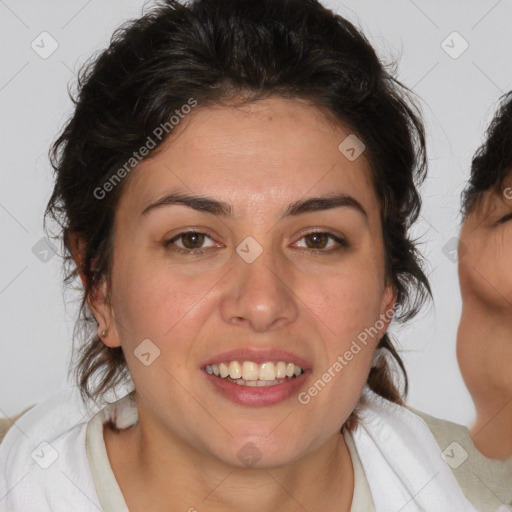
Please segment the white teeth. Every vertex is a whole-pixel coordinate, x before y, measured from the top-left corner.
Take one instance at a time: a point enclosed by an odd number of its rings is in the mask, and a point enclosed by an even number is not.
[[[276,379],[276,369],[275,365],[271,362],[267,362],[260,365],[259,374],[259,380],[271,381]],[[299,370],[300,372],[300,367]]]
[[[258,380],[259,372],[258,364],[254,362],[248,361],[244,361],[242,367],[242,379],[246,381],[254,381]]]
[[[286,376],[286,363],[285,363],[281,361],[277,363],[276,368],[276,378],[285,378]]]
[[[242,369],[240,364],[236,361],[231,361],[229,364],[229,375],[232,379],[236,379],[241,378],[242,374]]]
[[[222,363],[220,363],[219,366],[220,377],[224,378],[228,376],[229,374],[229,368],[226,364]]]
[[[280,361],[276,363],[269,361],[259,364],[252,361],[243,361],[239,364],[238,360],[211,365],[207,365],[205,369],[208,373],[223,378],[229,378],[236,381],[241,379],[246,382],[251,382],[251,384],[245,384],[251,386],[262,386],[266,384],[260,384],[261,381],[272,382],[280,379],[291,378],[300,376],[304,371],[293,363],[287,363]]]
[[[252,381],[245,381],[241,379],[234,380],[228,377],[227,380],[236,384],[239,385],[251,387],[265,387],[269,386],[280,385],[284,383],[288,380],[278,380],[266,381],[262,380]]]

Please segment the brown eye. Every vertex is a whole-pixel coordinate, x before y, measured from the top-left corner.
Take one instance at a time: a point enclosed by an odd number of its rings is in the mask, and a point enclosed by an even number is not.
[[[183,246],[188,249],[195,249],[200,248],[204,241],[205,235],[202,233],[192,232],[181,235]]]
[[[329,232],[314,231],[305,235],[300,239],[305,241],[305,244],[299,244],[299,246],[314,252],[316,251],[328,253],[344,248],[350,247],[347,241]]]
[[[208,249],[215,247],[221,247],[210,236],[205,233],[193,231],[186,231],[179,234],[163,243],[164,247],[181,254],[203,254]]]
[[[329,236],[325,233],[310,233],[304,237],[306,241],[308,248],[321,249],[325,248],[329,240]]]

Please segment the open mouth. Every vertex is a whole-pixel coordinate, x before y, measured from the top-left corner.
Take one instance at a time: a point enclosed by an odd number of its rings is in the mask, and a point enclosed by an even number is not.
[[[253,387],[266,387],[280,385],[295,379],[304,373],[303,369],[293,363],[287,363],[283,361],[273,362],[268,361],[260,364],[250,361],[231,361],[228,362],[205,366],[204,370],[211,375],[223,380],[242,386]]]
[[[231,360],[214,364],[206,364],[201,367],[204,374],[217,392],[225,398],[239,405],[253,407],[269,406],[293,399],[302,387],[306,385],[307,380],[312,371],[309,367],[302,368],[291,362],[282,361],[272,361],[260,359],[266,362],[259,363],[248,360],[243,361]]]

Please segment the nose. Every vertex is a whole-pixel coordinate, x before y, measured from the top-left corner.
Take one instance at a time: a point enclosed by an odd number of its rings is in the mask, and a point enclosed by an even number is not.
[[[274,250],[264,248],[262,252],[257,259],[249,263],[237,254],[234,255],[234,267],[228,275],[229,280],[225,288],[225,292],[221,299],[220,310],[223,320],[232,325],[249,326],[253,331],[262,332],[282,327],[294,322],[298,315],[297,297],[293,292],[291,280],[291,273],[287,268],[285,259],[278,256]]]

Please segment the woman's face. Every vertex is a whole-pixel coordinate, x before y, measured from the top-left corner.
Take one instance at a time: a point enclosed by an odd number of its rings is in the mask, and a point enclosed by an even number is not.
[[[512,256],[512,172],[505,181],[502,193],[498,194],[492,191],[487,191],[466,219],[462,227],[460,235],[458,271],[463,307],[467,310],[463,327],[478,329],[475,312],[479,313],[499,332],[502,325],[510,325],[510,318],[512,311],[512,274],[509,269]],[[512,381],[509,363],[512,359],[512,344],[503,342],[499,336],[486,340],[484,336],[465,336],[461,333],[458,337],[457,348],[457,356],[462,375],[473,397],[487,403],[489,399],[487,393],[490,387],[503,390],[507,397],[512,391]]]
[[[512,172],[505,180],[503,190],[501,194],[491,191],[486,192],[466,219],[461,229],[459,251],[459,274],[462,299],[476,301],[486,305],[492,309],[510,310],[512,305],[512,274],[510,270],[510,263],[512,256]]]
[[[317,110],[301,101],[272,98],[241,108],[199,107],[183,120],[171,142],[157,155],[138,164],[116,210],[111,298],[112,310],[97,306],[110,332],[104,341],[110,346],[122,346],[139,399],[139,424],[152,433],[150,439],[171,439],[231,465],[242,466],[261,457],[258,468],[284,465],[314,450],[338,433],[359,399],[370,368],[375,347],[388,325],[395,300],[394,288],[385,285],[383,244],[379,208],[366,159],[348,148],[349,160],[337,147],[351,133],[328,122]],[[255,361],[294,362],[305,370],[303,375],[272,386],[241,386],[210,374],[204,369],[208,363]],[[157,207],[149,206],[170,194],[192,197],[188,205],[168,202]],[[372,337],[365,330],[376,326],[380,332]],[[316,393],[307,391],[320,379]],[[193,230],[200,235],[182,235]],[[272,366],[263,368],[272,376]]]

